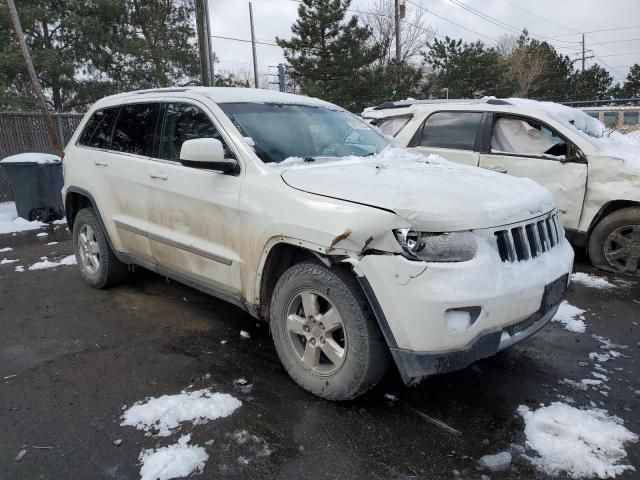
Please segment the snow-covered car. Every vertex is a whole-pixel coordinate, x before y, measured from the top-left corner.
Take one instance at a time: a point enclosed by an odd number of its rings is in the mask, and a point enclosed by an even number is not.
[[[327,399],[344,400],[360,395],[381,380],[392,357],[405,382],[412,385],[428,375],[459,369],[519,342],[542,328],[553,317],[564,295],[573,261],[573,250],[565,239],[550,193],[534,182],[448,162],[436,156],[424,157],[390,146],[385,138],[358,117],[334,105],[307,97],[255,89],[195,87],[141,91],[108,97],[94,104],[65,148],[63,198],[81,274],[89,284],[100,289],[123,280],[130,264],[142,266],[239,306],[257,318],[268,321],[278,355],[291,377],[306,390]]]
[[[553,193],[568,238],[577,247],[586,248],[593,264],[601,269],[640,276],[640,140],[606,128],[600,121],[577,109],[549,102],[540,102],[523,99],[504,99],[486,98],[479,100],[438,100],[389,102],[363,112],[363,117],[386,134],[394,136],[398,145],[424,153],[437,153],[449,160],[535,180]]]

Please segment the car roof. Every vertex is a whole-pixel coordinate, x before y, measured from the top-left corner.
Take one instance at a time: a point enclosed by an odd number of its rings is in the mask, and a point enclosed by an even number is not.
[[[536,102],[530,101],[525,105],[518,103],[518,99],[500,99],[493,97],[478,99],[462,99],[406,100],[394,102],[386,102],[380,105],[366,109],[361,115],[365,118],[371,118],[375,119],[413,114],[420,112],[428,112],[444,110],[485,111],[530,115],[546,120],[551,119],[548,113],[542,106],[537,107]]]
[[[330,103],[316,98],[264,89],[236,87],[212,87],[190,86],[188,87],[173,87],[141,90],[122,93],[105,97],[97,102],[100,106],[109,105],[115,105],[119,103],[131,103],[137,101],[144,101],[144,97],[154,97],[154,100],[164,95],[193,96],[205,97],[217,103],[236,103],[240,102],[263,103],[272,103],[306,105],[323,106],[338,109],[339,107]]]

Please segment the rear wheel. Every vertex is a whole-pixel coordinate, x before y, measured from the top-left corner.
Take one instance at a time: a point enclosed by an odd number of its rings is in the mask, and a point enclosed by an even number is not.
[[[640,276],[640,208],[627,208],[616,211],[607,216],[595,226],[589,240],[589,255],[594,266],[610,271]]]
[[[296,383],[306,390],[318,396],[332,400],[350,400],[372,388],[385,374],[389,361],[388,349],[373,318],[368,310],[366,301],[355,279],[350,273],[337,268],[330,269],[316,262],[303,262],[292,267],[284,273],[278,281],[273,294],[271,306],[271,330],[277,352],[286,370]]]
[[[83,279],[94,288],[106,288],[122,282],[127,274],[128,266],[117,259],[110,247],[105,234],[95,213],[92,208],[84,208],[75,216],[73,227],[73,241],[75,254]]]

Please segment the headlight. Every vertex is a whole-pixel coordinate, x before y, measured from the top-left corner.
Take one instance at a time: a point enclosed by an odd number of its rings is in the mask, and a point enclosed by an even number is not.
[[[417,232],[407,228],[394,230],[396,238],[407,255],[411,258],[431,262],[459,262],[471,260],[475,255],[477,251],[477,244],[474,235],[470,232],[435,233],[425,232]]]

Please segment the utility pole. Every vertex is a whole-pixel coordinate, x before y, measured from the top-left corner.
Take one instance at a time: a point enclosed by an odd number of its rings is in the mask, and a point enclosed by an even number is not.
[[[285,92],[286,90],[286,72],[284,64],[280,63],[277,65],[278,73],[278,79],[279,91],[281,92]]]
[[[582,37],[582,72],[584,72],[585,68],[585,36],[583,32]]]
[[[61,144],[61,140],[58,136],[57,131],[52,118],[47,108],[44,94],[35,70],[29,50],[25,40],[23,32],[15,5],[14,0],[6,0],[10,17],[15,33],[32,85],[35,96],[43,116],[52,148],[55,154],[61,156],[63,155],[63,149]]]
[[[249,2],[250,25],[251,31],[251,39],[253,60],[254,80],[254,87],[259,89],[258,77],[257,58],[255,38],[254,22],[253,17],[252,4],[253,3]]]
[[[203,86],[213,86],[213,63],[210,39],[210,29],[208,5],[208,0],[195,0],[195,9],[197,32],[201,70],[201,79]]]
[[[401,56],[400,33],[400,9],[399,0],[395,0],[395,7],[394,11],[395,23],[395,37],[396,63],[400,63]]]

